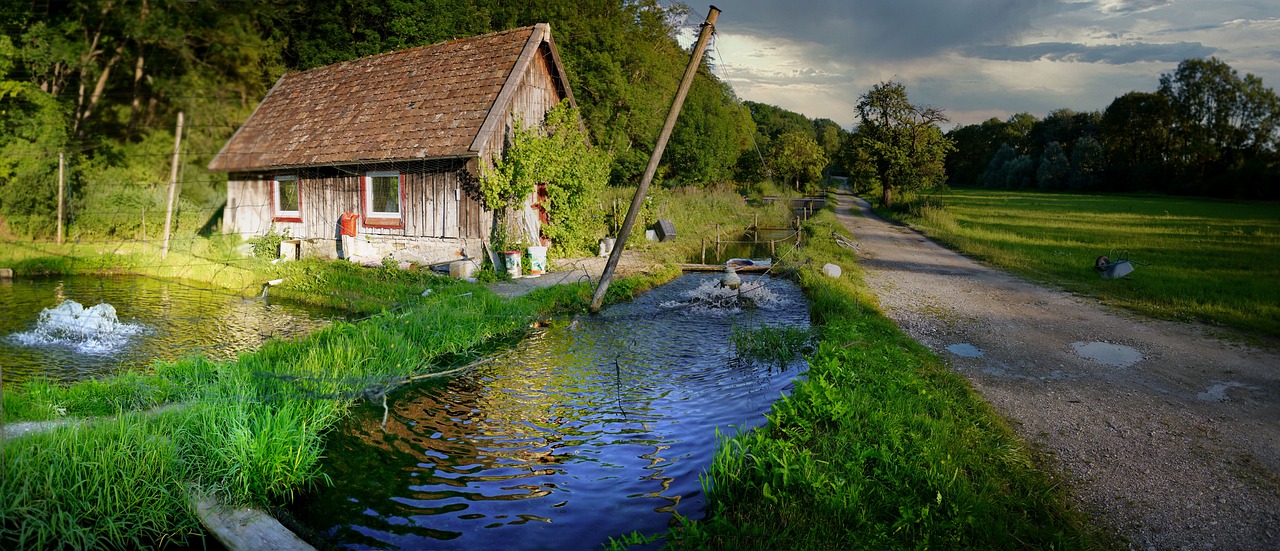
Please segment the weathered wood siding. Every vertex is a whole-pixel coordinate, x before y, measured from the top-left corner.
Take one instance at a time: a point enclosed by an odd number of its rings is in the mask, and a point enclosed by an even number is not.
[[[223,217],[223,233],[237,233],[247,238],[265,233],[272,225],[272,201],[269,181],[242,174],[232,174],[227,184],[228,198]]]
[[[506,115],[506,124],[495,128],[484,141],[485,149],[480,152],[480,158],[490,160],[499,158],[508,143],[511,128],[519,121],[526,125],[541,123],[546,113],[566,97],[560,91],[553,77],[550,62],[550,51],[545,42],[539,50],[540,55],[530,63],[527,72],[522,77],[511,104],[511,109]]]
[[[274,225],[276,231],[288,230],[291,237],[305,239],[338,239],[338,221],[341,214],[349,210],[361,211],[361,178],[370,171],[397,171],[404,175],[404,195],[401,210],[403,227],[391,228],[360,226],[360,234],[397,237],[468,238],[484,238],[491,223],[491,215],[486,216],[481,204],[461,190],[459,172],[465,168],[462,161],[436,162],[427,165],[412,162],[332,168],[322,167],[282,171],[268,175],[234,175],[228,186],[228,209],[225,217],[227,230],[249,236],[262,234]],[[297,175],[301,191],[300,202],[301,222],[274,222],[270,178],[280,175]]]

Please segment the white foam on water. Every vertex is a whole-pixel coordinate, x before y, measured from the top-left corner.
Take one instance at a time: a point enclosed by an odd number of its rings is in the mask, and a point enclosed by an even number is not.
[[[668,309],[685,308],[696,314],[705,315],[730,315],[738,313],[745,307],[752,307],[772,310],[785,306],[785,301],[769,290],[763,281],[743,281],[739,289],[731,289],[720,285],[720,280],[704,280],[699,286],[684,293],[685,300],[671,300],[660,303],[660,307]]]
[[[32,330],[11,335],[12,341],[24,346],[67,346],[82,354],[101,355],[110,354],[128,343],[129,338],[143,332],[144,326],[137,324],[121,322],[118,318],[114,307],[105,302],[88,308],[73,300],[67,300],[53,308],[46,308],[38,316],[36,327]]]

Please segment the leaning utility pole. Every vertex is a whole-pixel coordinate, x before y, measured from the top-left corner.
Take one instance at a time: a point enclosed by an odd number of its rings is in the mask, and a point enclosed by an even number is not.
[[[169,247],[172,215],[178,171],[179,156],[183,124],[184,114],[180,111],[177,116],[177,121],[175,133],[175,144],[172,157],[171,168],[171,173],[169,181],[166,220],[162,253],[162,260],[166,258]]]
[[[720,10],[714,6],[710,6],[709,12],[703,24],[689,63],[647,166],[615,242],[590,305],[590,312],[595,313],[600,309],[615,269],[634,225],[635,219],[643,203],[648,188],[653,178],[685,98],[701,61],[704,50],[712,32]]]

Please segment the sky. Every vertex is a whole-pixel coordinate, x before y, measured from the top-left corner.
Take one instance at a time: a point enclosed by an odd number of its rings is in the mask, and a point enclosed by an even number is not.
[[[951,120],[945,128],[1028,112],[1040,117],[1055,109],[1068,108],[1078,111],[1104,110],[1115,98],[1131,91],[1155,92],[1161,74],[1173,72],[1182,59],[1215,56],[1244,76],[1248,72],[1262,78],[1264,85],[1280,91],[1280,0],[717,0],[721,12],[711,50],[716,75],[728,82],[742,99],[777,105],[813,118],[829,118],[847,128],[855,125],[857,97],[879,82],[893,80],[905,84],[911,102],[942,108]],[[682,43],[691,44],[709,5],[685,2],[691,10]]]

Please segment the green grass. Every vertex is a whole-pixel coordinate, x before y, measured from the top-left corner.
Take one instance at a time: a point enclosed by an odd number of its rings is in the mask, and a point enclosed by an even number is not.
[[[1261,336],[1280,337],[1280,215],[1280,203],[1231,201],[1148,196],[1084,195],[978,190],[953,190],[936,196],[946,207],[923,208],[903,219],[952,247],[992,265],[1091,296],[1099,301],[1163,319],[1197,320],[1231,327]],[[1113,256],[1111,250],[1127,251],[1130,259],[1151,265],[1139,265],[1131,276],[1118,280],[1102,280],[1092,266],[1099,255]]]
[[[666,219],[673,221],[676,232],[674,241],[657,244],[644,241],[645,218],[638,218],[629,241],[632,247],[646,249],[649,255],[658,261],[672,263],[685,262],[699,252],[705,239],[709,246],[715,242],[718,230],[721,239],[727,241],[740,239],[745,229],[758,221],[762,227],[786,227],[790,225],[791,215],[784,201],[755,204],[727,186],[711,188],[684,187],[671,189],[651,188],[646,217],[653,220]],[[601,207],[607,211],[616,199],[623,215],[634,194],[634,188],[609,188],[601,197]]]
[[[975,394],[964,379],[948,370],[941,360],[905,335],[877,311],[850,252],[835,245],[831,232],[842,231],[828,210],[806,223],[808,245],[793,265],[811,304],[811,315],[819,340],[805,380],[798,382],[792,394],[775,403],[764,427],[725,439],[704,481],[711,515],[705,521],[687,521],[668,535],[668,543],[677,548],[794,549],[975,548],[1085,549],[1109,546],[1106,536],[1095,532],[1082,514],[1072,509],[1070,496],[1055,477],[1018,439],[1004,420]],[[823,276],[818,268],[829,261],[841,265],[845,275],[838,280]]]

